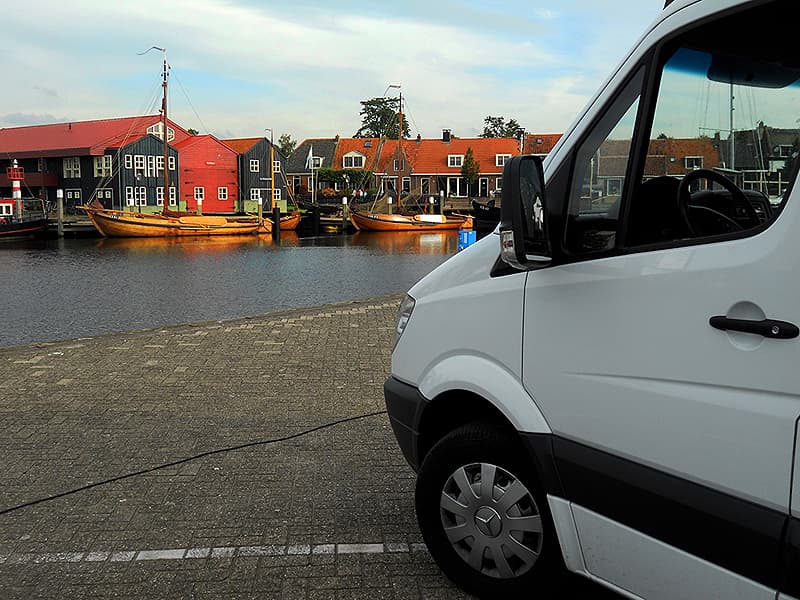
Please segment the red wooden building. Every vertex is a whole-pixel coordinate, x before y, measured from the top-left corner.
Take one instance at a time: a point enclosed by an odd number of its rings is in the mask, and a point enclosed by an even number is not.
[[[239,192],[238,175],[237,152],[229,146],[212,135],[196,135],[188,138],[174,145],[180,155],[180,187],[181,199],[185,201],[189,210],[196,209],[200,200],[203,213],[234,213]]]

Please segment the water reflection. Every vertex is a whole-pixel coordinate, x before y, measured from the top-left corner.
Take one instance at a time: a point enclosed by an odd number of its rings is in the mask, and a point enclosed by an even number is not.
[[[0,297],[4,302],[4,317],[0,322],[0,347],[195,321],[223,319],[406,291],[422,277],[457,252],[458,233],[362,232],[352,235],[302,237],[293,232],[282,232],[280,242],[268,236],[250,236],[190,238],[70,239],[27,242],[0,247]]]

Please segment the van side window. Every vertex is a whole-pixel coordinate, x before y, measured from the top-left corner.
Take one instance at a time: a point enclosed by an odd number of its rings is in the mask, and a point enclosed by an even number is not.
[[[624,245],[630,247],[663,244],[695,243],[697,239],[719,240],[719,236],[739,237],[762,230],[776,215],[797,172],[800,143],[800,83],[800,69],[792,56],[792,43],[775,36],[766,44],[760,36],[753,36],[752,24],[745,13],[690,32],[672,46],[662,67],[659,90],[643,170],[631,197]]]
[[[578,149],[570,188],[569,207],[566,226],[565,249],[573,255],[612,250],[615,246],[620,210],[620,201],[626,181],[631,147],[644,74],[642,68],[626,86]]]

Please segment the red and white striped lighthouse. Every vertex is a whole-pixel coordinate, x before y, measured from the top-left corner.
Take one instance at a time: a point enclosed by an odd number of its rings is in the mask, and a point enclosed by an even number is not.
[[[24,169],[18,166],[18,162],[15,158],[12,162],[12,166],[7,167],[7,178],[11,181],[12,189],[12,197],[14,201],[16,214],[17,218],[21,219],[23,210],[22,202],[21,183],[24,178]]]

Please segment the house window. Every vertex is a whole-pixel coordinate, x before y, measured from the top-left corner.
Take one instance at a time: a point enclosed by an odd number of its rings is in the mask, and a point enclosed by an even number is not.
[[[218,199],[221,200],[227,200],[228,196],[228,191],[227,187],[218,187]]]
[[[145,175],[149,177],[155,177],[157,173],[156,170],[156,156],[152,155],[148,155],[146,158],[146,162],[147,166]]]
[[[160,186],[156,188],[156,205],[159,206],[163,206],[164,204],[164,186]]]
[[[684,158],[684,167],[691,170],[703,168],[703,156],[688,156]]]
[[[148,127],[147,132],[156,136],[163,140],[163,122],[158,123]],[[167,126],[167,141],[170,142],[174,140],[174,131],[171,127]]]
[[[64,178],[80,178],[80,159],[76,157],[63,158],[63,168]]]
[[[128,185],[125,189],[125,197],[127,206],[134,206],[134,188]]]
[[[458,197],[465,197],[467,194],[467,187],[465,183],[464,178],[460,177],[447,177],[447,192],[449,196]]]
[[[343,168],[351,168],[358,169],[363,168],[364,164],[364,156],[358,154],[354,155],[343,156]]]
[[[497,154],[496,157],[496,166],[501,167],[503,167],[506,163],[511,157],[511,154]]]
[[[112,174],[112,156],[108,155],[98,156],[93,158],[94,173],[94,177],[110,177]]]
[[[260,165],[259,160],[255,159],[250,159],[249,164],[250,172],[259,172],[260,168]]]
[[[134,168],[137,173],[144,174],[145,166],[145,155],[134,155]]]
[[[79,204],[81,197],[81,189],[66,189],[65,192],[65,197],[69,202],[71,204]]]
[[[455,168],[459,168],[463,165],[463,161],[464,155],[448,155],[448,167]]]
[[[112,200],[112,190],[109,188],[98,188],[96,192],[96,198],[100,200]]]
[[[273,201],[277,201],[281,200],[281,189],[279,188],[274,188],[273,191]]]
[[[273,170],[276,174],[281,172],[281,164],[279,160],[274,160],[273,163]]]
[[[502,190],[502,177],[497,177],[495,183],[495,188],[496,192],[501,192]]]
[[[163,171],[164,169],[164,157],[162,156],[157,156],[156,159],[156,165],[157,171]]]
[[[261,189],[256,188],[252,188],[250,191],[250,200],[253,201],[257,201],[262,198]]]
[[[410,193],[411,185],[411,178],[409,177],[403,177],[402,180],[402,191],[406,193]]]
[[[43,158],[38,158],[37,161],[37,172],[45,172],[46,170],[46,160]]]
[[[169,156],[168,159],[169,170],[174,171],[176,167],[176,161],[174,156]]]
[[[794,147],[791,145],[780,145],[777,150],[778,150],[777,155],[782,158],[790,158],[794,151]]]
[[[147,193],[146,195],[147,188],[142,186],[134,188],[134,202],[136,206],[147,206]]]
[[[317,169],[321,168],[322,164],[322,157],[313,156],[312,159],[311,164],[311,168],[316,169]]]
[[[133,167],[133,156],[127,153],[124,157],[124,167],[127,169],[132,169]]]
[[[311,190],[313,186],[313,179],[312,177],[308,177],[307,180],[307,186],[309,190]]]
[[[194,199],[197,201],[202,202],[204,199],[204,187],[195,187],[194,190]]]
[[[176,206],[177,204],[177,198],[176,189],[174,186],[170,186],[169,191],[169,205],[172,206]]]

